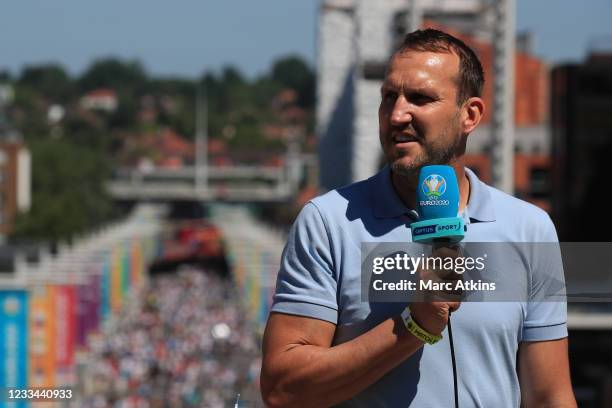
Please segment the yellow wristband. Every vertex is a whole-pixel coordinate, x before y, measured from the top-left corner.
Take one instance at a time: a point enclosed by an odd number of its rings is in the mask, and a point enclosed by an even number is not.
[[[435,335],[428,332],[421,327],[413,320],[411,316],[409,307],[406,307],[402,313],[401,316],[405,326],[409,332],[419,339],[426,343],[431,345],[436,343],[443,338],[441,335]]]

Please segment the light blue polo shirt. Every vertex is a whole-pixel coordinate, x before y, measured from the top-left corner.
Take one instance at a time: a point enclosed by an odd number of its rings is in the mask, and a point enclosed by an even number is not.
[[[410,227],[412,211],[402,203],[391,183],[389,166],[370,178],[330,192],[314,199],[305,205],[292,227],[283,253],[272,311],[321,319],[337,325],[333,345],[348,341],[366,332],[388,318],[400,314],[405,305],[400,303],[370,303],[361,301],[361,242],[407,242],[412,241]],[[458,373],[460,407],[520,407],[520,392],[516,367],[519,342],[559,339],[567,336],[566,302],[465,302],[452,317],[454,343]],[[453,379],[448,337],[445,329],[443,340],[433,345],[426,345],[367,389],[339,406],[364,407],[448,407],[453,405]],[[471,170],[465,169],[470,182],[470,198],[463,215],[467,225],[466,240],[474,242],[557,242],[557,236],[553,223],[543,210],[484,184]],[[532,269],[530,274],[537,274],[538,259],[530,259],[527,263]]]

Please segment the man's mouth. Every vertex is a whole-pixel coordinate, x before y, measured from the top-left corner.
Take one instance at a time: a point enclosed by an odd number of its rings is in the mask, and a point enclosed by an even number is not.
[[[398,133],[393,135],[392,139],[395,144],[405,143],[414,142],[419,142],[420,140],[417,136],[408,134],[400,133]]]

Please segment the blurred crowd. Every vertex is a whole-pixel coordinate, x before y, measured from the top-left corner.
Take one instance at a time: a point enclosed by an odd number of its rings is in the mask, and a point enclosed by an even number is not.
[[[193,267],[184,267],[175,274],[152,278],[149,285],[138,298],[124,308],[120,317],[99,344],[93,346],[92,354],[83,368],[81,377],[84,393],[80,405],[94,408],[115,407],[126,408],[259,406],[257,384],[261,362],[258,344],[238,298],[232,282]],[[235,404],[239,393],[241,402]]]

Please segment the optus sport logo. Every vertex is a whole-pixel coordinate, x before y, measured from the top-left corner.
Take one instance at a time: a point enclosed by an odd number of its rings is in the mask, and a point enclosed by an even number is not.
[[[422,185],[422,190],[425,195],[427,199],[420,202],[421,206],[436,205],[449,205],[449,200],[441,200],[440,197],[446,192],[447,184],[445,179],[443,176],[436,174],[431,174],[424,179]]]
[[[412,232],[413,236],[418,236],[437,233],[449,231],[461,231],[461,223],[457,223],[455,224],[450,224],[440,225],[436,224],[428,225],[421,227],[414,228]]]

